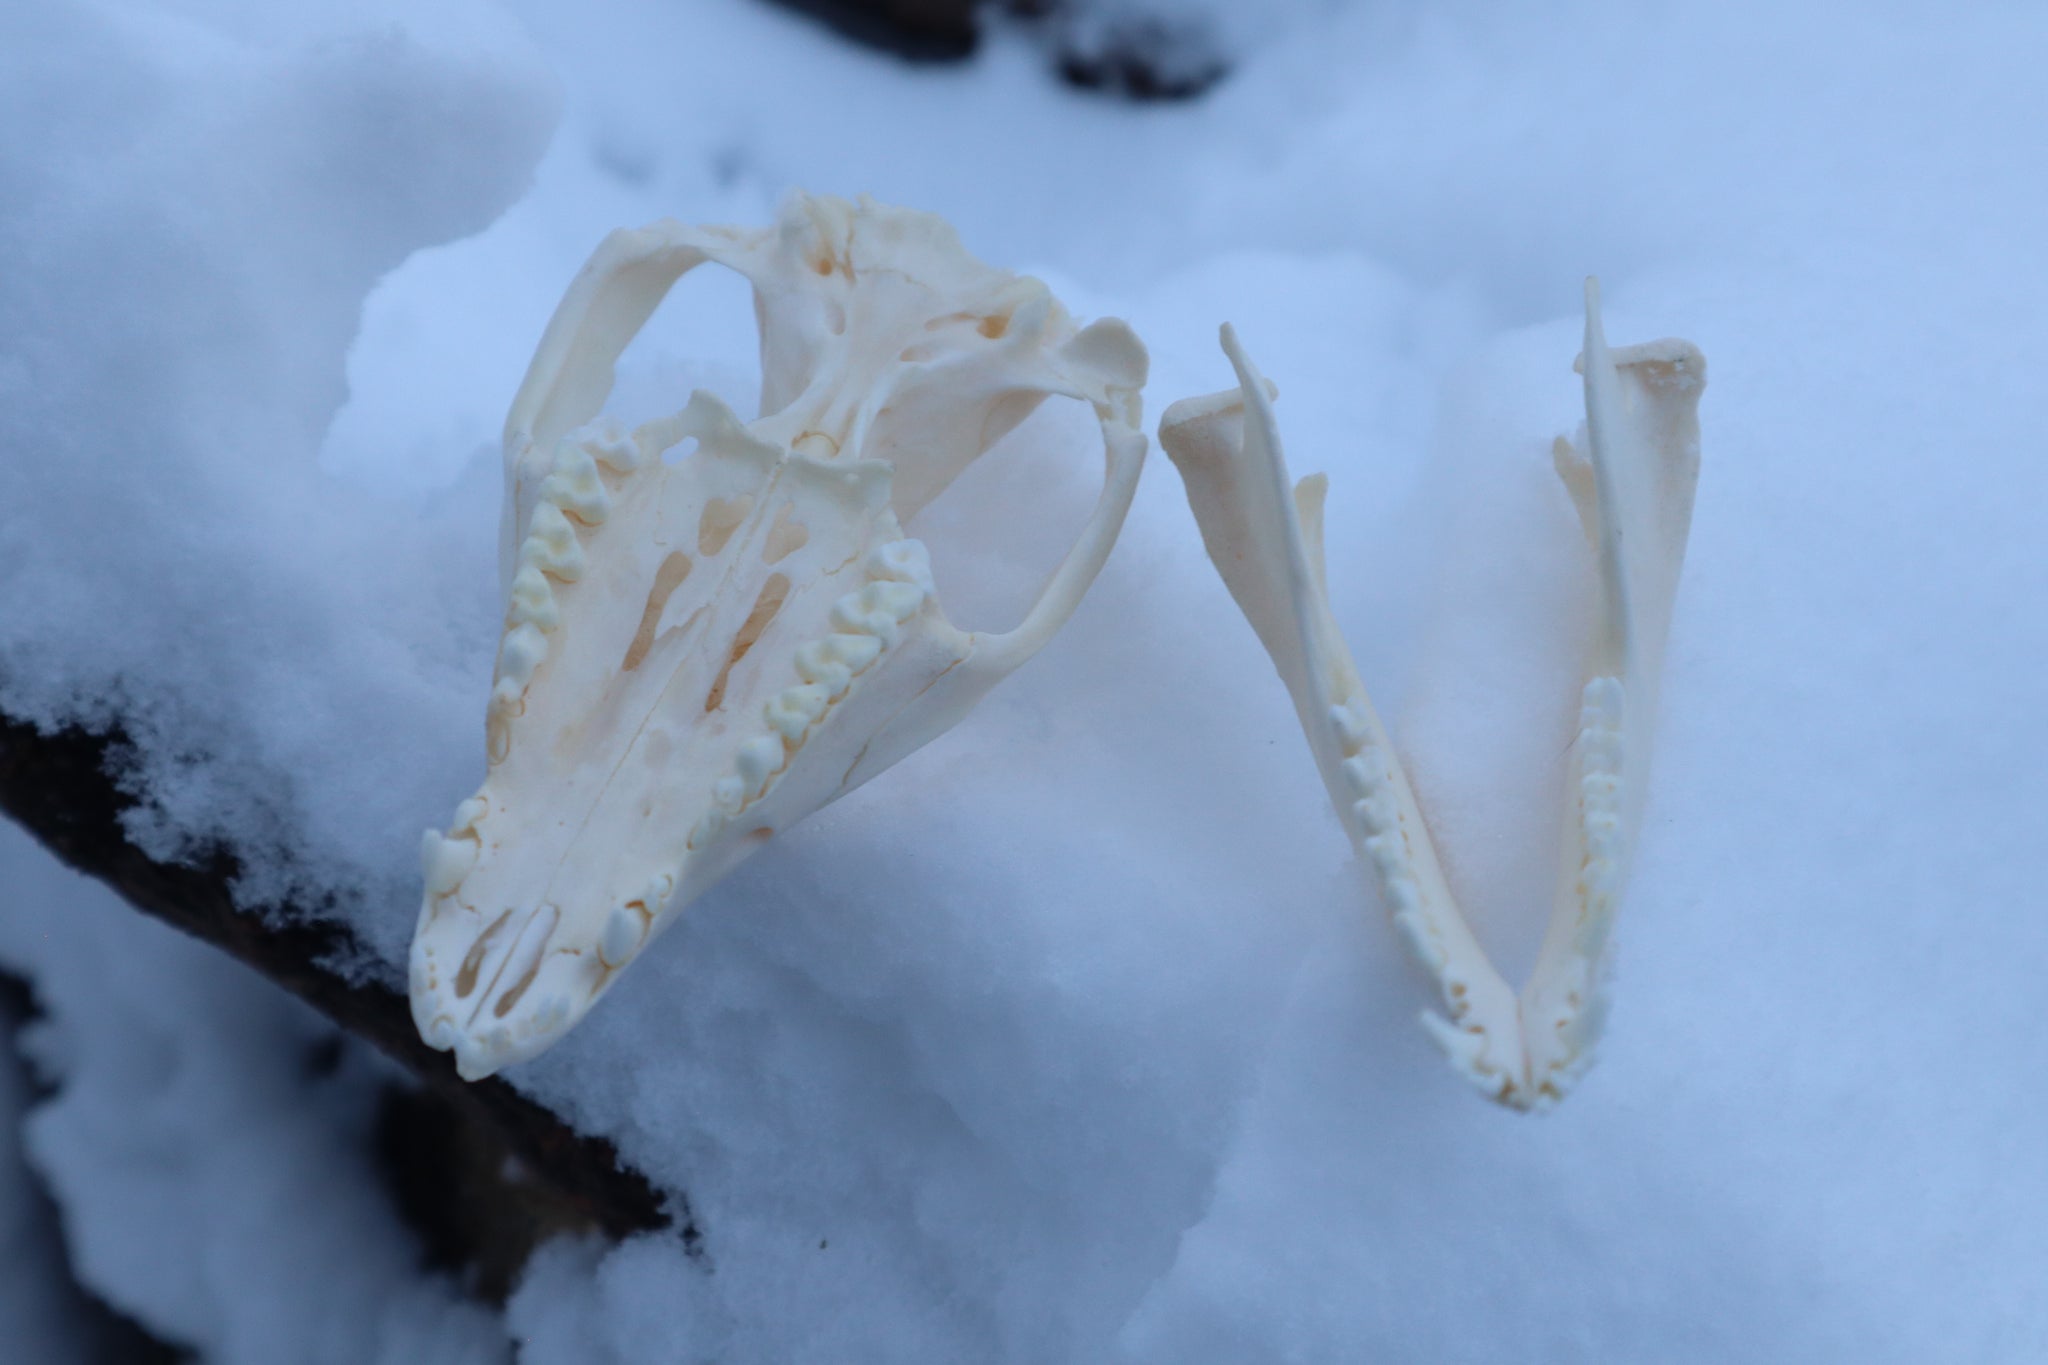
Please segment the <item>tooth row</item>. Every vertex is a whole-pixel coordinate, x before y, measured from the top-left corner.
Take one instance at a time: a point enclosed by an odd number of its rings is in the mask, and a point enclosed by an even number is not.
[[[1454,1008],[1459,1004],[1447,973],[1451,957],[1440,937],[1439,928],[1424,912],[1422,896],[1401,819],[1390,758],[1374,745],[1361,718],[1347,706],[1332,707],[1331,719],[1347,754],[1339,769],[1354,798],[1352,808],[1360,833],[1359,849],[1371,863],[1392,921],[1414,958],[1433,979],[1441,982]]]
[[[1621,820],[1623,785],[1622,767],[1625,747],[1623,725],[1625,694],[1620,680],[1609,675],[1590,679],[1582,694],[1581,727],[1576,746],[1580,765],[1580,814],[1584,862],[1580,872],[1586,908],[1592,921],[1601,923],[1613,908],[1620,890],[1621,869],[1625,856]]]
[[[582,429],[557,444],[555,469],[543,481],[518,556],[507,605],[506,624],[487,720],[491,759],[500,761],[509,750],[508,720],[519,714],[525,690],[548,651],[547,636],[559,626],[560,612],[552,581],[574,582],[581,578],[587,562],[575,525],[600,526],[609,515],[612,500],[599,474],[598,463],[618,474],[636,470],[643,460],[638,442],[611,422]]]
[[[702,849],[727,821],[760,799],[829,710],[899,637],[902,624],[918,612],[932,592],[929,556],[921,542],[905,539],[878,546],[864,562],[871,581],[835,601],[828,618],[835,629],[823,639],[809,642],[795,650],[795,669],[802,682],[767,700],[762,711],[769,732],[747,740],[736,753],[733,770],[713,785],[713,803],[692,832],[687,847]]]

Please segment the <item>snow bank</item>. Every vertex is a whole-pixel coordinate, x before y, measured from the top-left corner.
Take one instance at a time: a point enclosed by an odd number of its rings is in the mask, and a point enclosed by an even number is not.
[[[1333,606],[1430,806],[1464,902],[1505,962],[1532,951],[1587,574],[1546,445],[1575,423],[1578,280],[1602,273],[1616,343],[1682,333],[1710,357],[1701,499],[1669,660],[1656,789],[1619,941],[1622,973],[1605,1059],[1559,1113],[1536,1123],[1486,1109],[1443,1070],[1412,1021],[1421,1001],[1326,809],[1282,689],[1205,561],[1169,466],[1157,461],[1102,581],[1059,639],[948,737],[794,832],[697,905],[571,1038],[509,1078],[692,1198],[706,1259],[662,1238],[545,1253],[506,1315],[527,1361],[1104,1361],[2032,1359],[2048,1352],[2040,1130],[2027,1009],[2044,951],[2048,618],[2033,367],[2048,310],[2034,181],[2048,23],[2030,12],[1896,7],[1376,6],[1302,15],[1208,102],[1136,111],[1060,90],[1008,39],[970,69],[907,73],[765,7],[729,3],[545,6],[522,7],[540,59],[481,11],[376,42],[100,9],[11,17],[53,103],[0,151],[7,254],[36,268],[0,278],[0,432],[19,494],[0,513],[16,605],[0,615],[5,704],[52,716],[140,697],[160,846],[223,833],[256,860],[259,891],[309,873],[362,887],[355,925],[389,969],[412,928],[411,841],[475,785],[493,624],[494,429],[559,288],[606,228],[663,216],[761,222],[785,186],[876,195],[948,214],[978,255],[1041,273],[1077,312],[1127,315],[1154,350],[1152,406],[1226,382],[1213,331],[1227,317],[1275,380],[1294,469],[1329,471]],[[632,356],[639,398],[690,382],[744,391],[753,345],[743,293],[693,279]],[[937,528],[999,580],[1037,552],[996,472]],[[1087,492],[1087,460],[1069,458],[1033,489],[1054,518]],[[243,1054],[188,990],[192,1056]],[[561,80],[564,122],[515,206],[552,109],[542,62]],[[255,1058],[252,1107],[283,1084]]]

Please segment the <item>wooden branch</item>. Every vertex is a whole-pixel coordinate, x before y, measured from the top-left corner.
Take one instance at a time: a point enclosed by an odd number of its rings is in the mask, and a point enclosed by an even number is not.
[[[595,1228],[615,1238],[672,1226],[693,1250],[699,1240],[685,1203],[663,1197],[642,1174],[621,1166],[610,1142],[578,1134],[551,1112],[495,1077],[471,1084],[457,1078],[450,1054],[430,1050],[417,1036],[407,998],[389,986],[350,981],[325,964],[360,956],[348,926],[289,906],[282,918],[259,915],[235,906],[230,890],[241,869],[238,858],[220,848],[193,864],[156,862],[126,838],[120,819],[136,803],[117,780],[129,743],[118,727],[97,734],[76,727],[47,732],[0,712],[0,808],[67,864],[109,886],[133,906],[223,950],[315,1007],[350,1034],[368,1040],[419,1078],[426,1092],[380,1122],[388,1159],[394,1145],[412,1154],[413,1168],[398,1174],[400,1202],[414,1222],[432,1224],[430,1243],[443,1260],[469,1257],[481,1293],[500,1297],[533,1246],[558,1230]],[[422,1207],[442,1185],[452,1207]],[[434,1173],[436,1163],[458,1163],[460,1168]],[[439,1145],[426,1139],[441,1128]]]

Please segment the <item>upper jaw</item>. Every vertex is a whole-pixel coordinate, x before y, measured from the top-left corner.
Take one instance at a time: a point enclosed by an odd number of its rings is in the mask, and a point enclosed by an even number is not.
[[[541,1052],[574,1025],[685,904],[776,834],[946,730],[1066,618],[1098,568],[1128,505],[1144,446],[1136,427],[1145,353],[1121,322],[1077,330],[1039,283],[974,263],[938,220],[900,210],[797,198],[777,230],[760,234],[666,224],[609,238],[568,291],[507,421],[506,619],[487,717],[488,776],[448,829],[424,839],[425,894],[411,957],[411,998],[421,1035],[473,1079]],[[998,637],[959,631],[943,615],[926,551],[901,524],[1049,393],[1087,400],[1103,426],[1109,471],[1096,512],[1021,628]],[[708,259],[734,266],[756,284],[768,414],[744,425],[711,394],[631,431],[593,421],[620,351],[677,275]]]

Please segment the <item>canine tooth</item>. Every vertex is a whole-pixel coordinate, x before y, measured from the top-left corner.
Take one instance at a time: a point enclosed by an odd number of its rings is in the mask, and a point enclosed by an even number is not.
[[[841,662],[856,676],[861,673],[878,658],[884,647],[884,642],[875,634],[844,634],[836,633],[827,637],[825,643],[832,656]]]
[[[744,791],[749,797],[756,796],[764,789],[769,778],[784,766],[786,752],[782,739],[774,734],[752,738],[740,746],[735,759],[735,766]]]
[[[636,955],[644,941],[649,921],[646,913],[633,904],[614,906],[607,919],[598,944],[599,958],[607,967],[617,969]]]
[[[906,539],[881,545],[871,552],[866,569],[871,578],[891,580],[914,584],[928,594],[934,589],[928,549],[920,540]]]
[[[830,698],[836,699],[848,689],[853,675],[851,668],[837,655],[830,636],[824,640],[809,642],[796,650],[795,661],[797,673],[809,683],[822,687]]]
[[[823,686],[813,683],[787,689],[765,704],[764,709],[768,723],[793,748],[802,742],[805,735],[829,704],[830,696]]]
[[[427,894],[431,897],[443,896],[453,891],[476,862],[480,849],[479,841],[472,839],[452,839],[444,837],[437,831],[430,829],[424,832],[421,847],[421,861]]]

